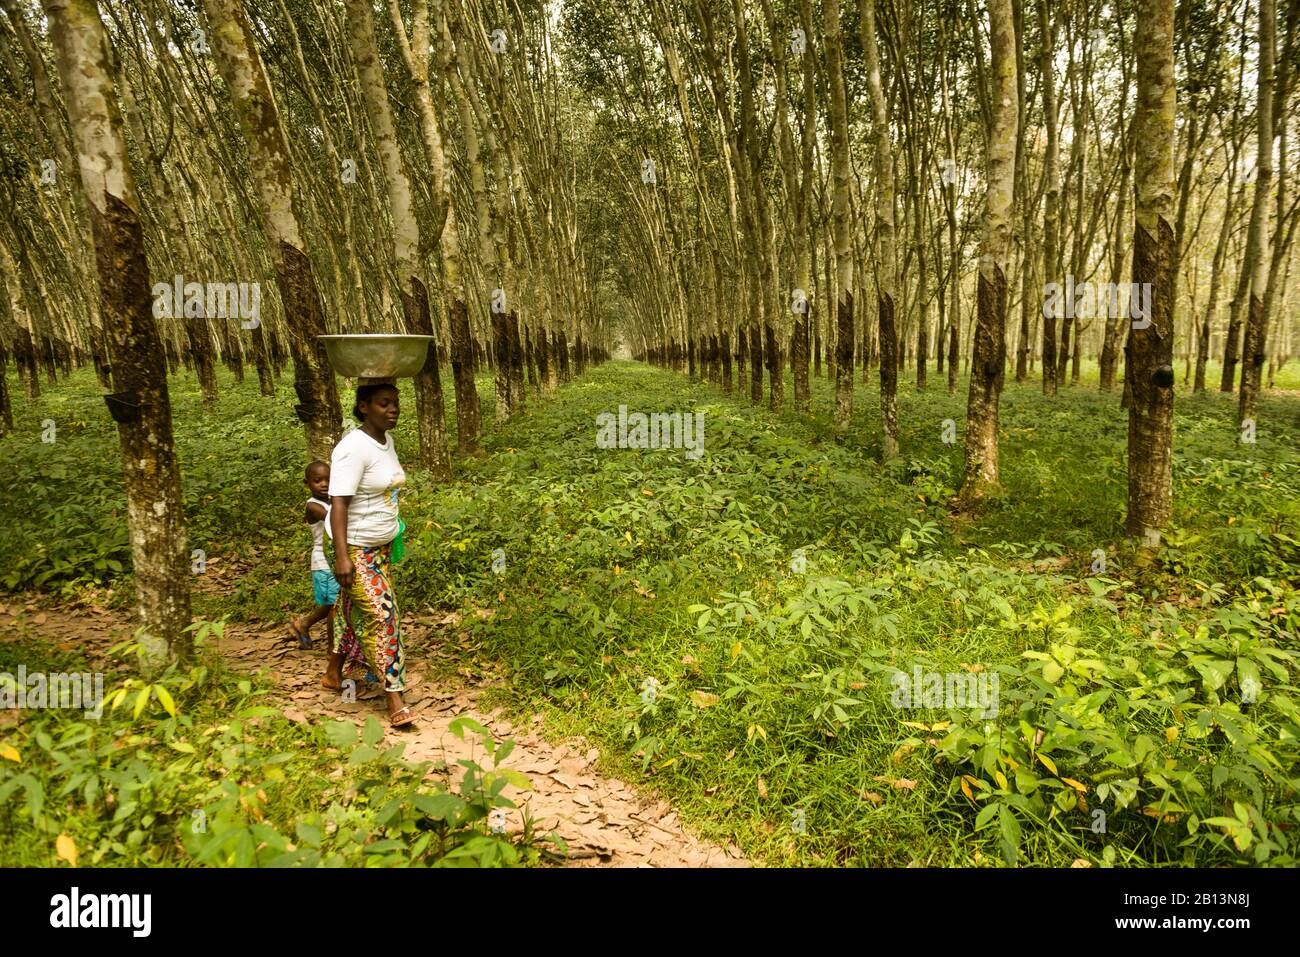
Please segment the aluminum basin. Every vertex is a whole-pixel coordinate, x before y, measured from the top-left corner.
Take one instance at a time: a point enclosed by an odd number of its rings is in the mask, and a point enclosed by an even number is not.
[[[380,378],[413,377],[424,367],[432,335],[350,334],[346,335],[325,335],[317,337],[324,343],[330,364],[336,373],[353,378]]]

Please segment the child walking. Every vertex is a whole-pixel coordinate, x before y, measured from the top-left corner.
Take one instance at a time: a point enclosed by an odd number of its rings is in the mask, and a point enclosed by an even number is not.
[[[325,553],[324,540],[329,524],[331,501],[328,491],[330,476],[330,465],[317,459],[306,467],[304,482],[311,494],[306,504],[304,520],[312,531],[313,541],[310,562],[315,608],[309,614],[292,620],[289,631],[304,648],[311,647],[310,628],[323,619],[326,623],[328,639],[327,648],[333,648],[333,632],[334,606],[340,588]]]

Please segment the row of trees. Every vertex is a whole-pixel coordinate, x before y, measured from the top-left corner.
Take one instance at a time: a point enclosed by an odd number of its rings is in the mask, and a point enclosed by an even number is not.
[[[481,429],[475,361],[494,359],[498,419],[523,407],[528,389],[548,389],[607,355],[608,315],[596,306],[595,284],[602,268],[578,242],[581,214],[570,141],[573,109],[549,55],[551,25],[542,8],[511,2],[470,3],[282,0],[254,7],[232,0],[179,5],[160,0],[44,0],[41,10],[23,0],[2,0],[0,31],[5,216],[0,224],[0,268],[6,289],[0,370],[11,356],[31,397],[39,392],[40,372],[93,360],[120,437],[141,622],[154,660],[186,654],[189,571],[167,380],[168,365],[193,364],[207,403],[219,401],[214,363],[224,358],[241,375],[245,350],[253,359],[263,394],[273,396],[281,364],[289,363],[308,455],[326,459],[343,426],[337,387],[318,336],[328,332],[367,331],[436,335],[436,344],[416,381],[419,463],[439,478],[451,475],[440,377],[447,360],[454,380],[458,452],[473,454]]]
[[[572,180],[558,174],[567,134],[546,48],[548,24],[539,12],[512,5],[430,8],[429,2],[344,5],[282,0],[250,16],[239,3],[191,8],[157,2],[99,4],[128,155],[137,182],[152,280],[260,284],[263,321],[251,331],[202,311],[203,294],[156,317],[169,365],[194,364],[209,403],[218,399],[214,363],[224,360],[241,379],[246,355],[267,394],[280,365],[290,359],[313,448],[318,451],[337,430],[338,417],[315,335],[327,331],[434,331],[457,384],[459,450],[474,450],[479,421],[471,369],[500,353],[500,416],[523,402],[523,369],[549,384],[602,349],[606,333],[576,241],[577,213]],[[3,0],[0,41],[7,68],[0,94],[6,203],[12,213],[0,229],[0,262],[7,316],[0,337],[30,395],[40,391],[36,371],[92,356],[104,382],[107,370],[98,322],[84,307],[98,297],[86,207],[49,36],[31,0]],[[444,475],[448,465],[427,376],[421,383],[422,462]]]
[[[857,371],[879,370],[884,457],[898,452],[897,386],[904,374],[926,388],[931,367],[956,391],[960,361],[970,370],[963,503],[973,508],[998,480],[998,404],[1006,377],[1038,375],[1051,395],[1095,353],[1103,389],[1114,389],[1122,356],[1130,431],[1128,532],[1154,544],[1169,517],[1171,412],[1176,358],[1204,389],[1209,357],[1223,355],[1222,389],[1239,388],[1242,419],[1253,417],[1267,355],[1286,361],[1292,336],[1287,289],[1298,206],[1287,179],[1300,0],[1118,0],[755,0],[564,0],[379,0],[199,0],[41,0],[0,0],[0,202],[0,421],[9,403],[2,372],[11,357],[30,395],[45,374],[92,359],[120,429],[145,623],[163,645],[181,641],[185,565],[165,373],[191,363],[209,404],[219,401],[214,363],[251,361],[267,396],[287,363],[309,454],[324,457],[342,427],[337,388],[317,336],[331,331],[432,333],[438,342],[416,384],[420,464],[441,478],[451,471],[440,377],[453,377],[458,454],[475,452],[481,425],[473,370],[493,361],[498,418],[616,347],[712,380],[781,407],[789,368],[795,408],[807,409],[813,375],[835,381],[835,422],[849,426]],[[213,316],[209,283],[261,289],[258,323]],[[1073,288],[1132,285],[1136,295],[1094,296],[1081,316]],[[183,293],[162,310],[155,290],[177,280]],[[205,308],[188,309],[192,281]]]
[[[955,392],[961,358],[970,371],[963,502],[974,506],[997,480],[997,408],[1006,376],[1025,382],[1038,365],[1045,394],[1078,377],[1082,356],[1097,356],[1102,390],[1115,389],[1122,356],[1130,433],[1129,531],[1155,544],[1169,515],[1171,411],[1176,357],[1196,390],[1205,389],[1209,357],[1222,358],[1221,390],[1240,392],[1241,419],[1253,419],[1267,354],[1273,371],[1291,352],[1292,328],[1286,281],[1293,257],[1297,205],[1280,170],[1292,154],[1289,135],[1299,7],[1228,0],[1151,2],[947,0],[813,0],[606,4],[566,2],[566,60],[596,109],[600,142],[610,156],[637,156],[605,188],[613,243],[639,250],[622,277],[637,354],[732,387],[733,365],[756,401],[780,406],[788,363],[796,408],[808,405],[810,373],[835,380],[835,422],[845,428],[852,412],[855,368],[880,370],[884,457],[897,452],[897,378],[910,373],[926,389],[931,361]]]

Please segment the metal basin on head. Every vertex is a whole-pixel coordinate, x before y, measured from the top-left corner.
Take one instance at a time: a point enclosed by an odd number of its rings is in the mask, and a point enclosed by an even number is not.
[[[355,378],[378,379],[415,376],[424,366],[432,336],[417,335],[361,334],[325,335],[317,337],[324,343],[331,367],[340,375]]]

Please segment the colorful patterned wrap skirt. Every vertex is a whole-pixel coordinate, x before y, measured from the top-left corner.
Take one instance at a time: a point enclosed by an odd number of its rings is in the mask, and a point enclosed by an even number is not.
[[[336,628],[334,653],[344,653],[349,663],[363,660],[373,674],[381,677],[386,692],[397,692],[405,689],[404,653],[401,637],[400,618],[391,579],[391,542],[382,545],[367,547],[349,544],[348,551],[355,570],[354,580],[351,588],[340,588],[338,610],[341,627]]]

